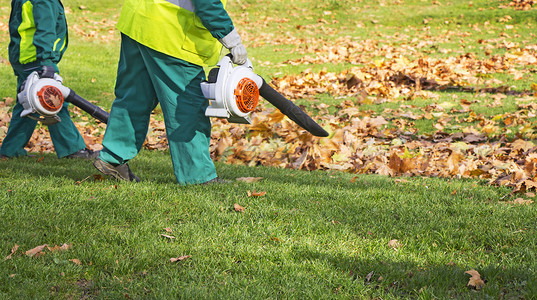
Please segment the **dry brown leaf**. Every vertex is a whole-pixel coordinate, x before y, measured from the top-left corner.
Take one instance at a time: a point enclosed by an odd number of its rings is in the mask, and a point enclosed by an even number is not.
[[[393,239],[388,242],[388,247],[389,247],[395,250],[396,249],[400,247],[401,247],[401,243],[396,239]]]
[[[511,202],[510,203],[522,205],[529,205],[533,203],[535,202],[532,200],[528,200],[521,198],[517,198]]]
[[[465,273],[470,275],[471,277],[468,282],[467,286],[474,288],[478,290],[485,286],[485,284],[484,280],[482,280],[481,276],[476,270],[472,269],[473,270],[466,271]]]
[[[251,192],[252,191],[248,190],[247,193],[249,197],[261,197],[266,195],[266,192],[264,191],[260,192],[256,192],[255,190]]]
[[[78,259],[70,259],[68,260],[76,264],[77,265],[82,265],[82,262]]]
[[[67,244],[65,243],[60,246],[56,245],[53,247],[47,247],[50,252],[61,251],[65,251],[70,249],[71,248],[71,244]]]
[[[175,239],[175,237],[170,235],[162,234],[160,234],[161,236],[171,240]]]
[[[181,256],[176,258],[170,258],[170,261],[173,262],[182,261],[184,260],[193,257],[190,255],[183,255],[185,256]]]
[[[33,256],[39,256],[44,249],[49,245],[45,244],[44,244],[31,249],[25,252],[25,255],[32,257]]]
[[[92,174],[93,177],[95,181],[103,181],[105,179],[103,175],[101,174]]]
[[[241,177],[236,179],[238,181],[250,183],[257,182],[265,178],[261,177]]]
[[[18,244],[15,244],[11,251],[11,253],[3,260],[7,260],[11,259],[13,254],[18,250],[19,246]]]
[[[171,228],[167,227],[163,229],[165,230],[165,231],[169,233],[172,233],[173,232]]]
[[[374,273],[374,271],[371,271],[371,272],[367,274],[365,278],[365,282],[370,282],[372,277]]]
[[[237,203],[235,203],[234,206],[234,210],[237,212],[243,212],[245,209],[245,207],[243,207]]]

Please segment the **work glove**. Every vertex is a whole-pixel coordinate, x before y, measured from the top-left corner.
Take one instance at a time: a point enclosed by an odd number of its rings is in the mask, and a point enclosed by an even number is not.
[[[54,78],[55,70],[53,66],[43,66],[41,70],[38,71],[40,78]]]
[[[246,63],[247,59],[247,53],[246,48],[242,45],[240,36],[234,28],[230,33],[218,41],[223,45],[223,46],[230,50],[232,57],[232,62],[238,65],[242,65]]]

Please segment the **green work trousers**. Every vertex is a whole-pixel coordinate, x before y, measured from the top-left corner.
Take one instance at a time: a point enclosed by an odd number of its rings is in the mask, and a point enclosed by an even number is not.
[[[28,143],[37,124],[36,120],[25,117],[19,117],[23,109],[21,104],[17,102],[14,107],[7,134],[3,140],[0,150],[0,154],[10,157],[24,156],[28,153],[24,148]],[[74,124],[71,119],[68,110],[68,104],[66,101],[57,115],[61,118],[61,122],[48,126],[51,139],[58,158],[61,158],[74,153],[85,148],[86,146],[83,138]],[[21,86],[23,82],[31,72],[20,72],[18,78],[18,86]]]
[[[203,68],[186,62],[151,49],[122,34],[120,60],[119,60],[115,92],[116,98],[112,106],[109,120],[103,140],[103,149],[100,154],[100,159],[113,164],[123,164],[135,157],[143,145],[147,134],[151,113],[159,102],[162,109],[174,172],[178,183],[183,185],[207,182],[216,177],[216,170],[209,151],[211,126],[209,118],[205,116],[205,110],[209,103],[202,93],[200,83],[206,77]]]

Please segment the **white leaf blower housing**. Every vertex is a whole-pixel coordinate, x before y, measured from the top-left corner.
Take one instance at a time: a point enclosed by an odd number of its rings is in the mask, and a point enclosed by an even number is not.
[[[226,118],[229,122],[236,123],[251,124],[250,114],[256,107],[259,101],[259,89],[263,83],[263,79],[253,72],[253,66],[249,58],[246,63],[247,64],[234,66],[230,56],[225,56],[217,64],[218,68],[215,68],[210,71],[208,81],[202,81],[201,86],[204,96],[210,100],[210,105],[206,110],[205,115],[211,117]],[[216,79],[213,77],[216,71]]]
[[[65,99],[70,94],[70,89],[62,85],[63,79],[58,74],[54,74],[54,78],[41,78],[38,73],[35,71],[28,76],[21,92],[17,96],[19,102],[24,108],[20,116],[23,117],[27,116],[32,117],[32,114],[36,113],[45,118],[55,118],[59,119],[56,115],[61,109]]]

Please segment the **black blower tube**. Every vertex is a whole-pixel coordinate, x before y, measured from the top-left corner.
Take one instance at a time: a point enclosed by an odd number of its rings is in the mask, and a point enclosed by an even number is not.
[[[325,130],[318,124],[308,115],[291,101],[286,98],[273,88],[263,79],[263,83],[259,91],[260,95],[278,109],[285,115],[289,117],[294,122],[315,136],[322,137],[326,137],[330,134]]]
[[[107,124],[109,117],[109,113],[105,111],[99,107],[91,103],[75,93],[72,89],[65,101],[67,101],[78,107],[89,114],[94,118],[106,124]]]

